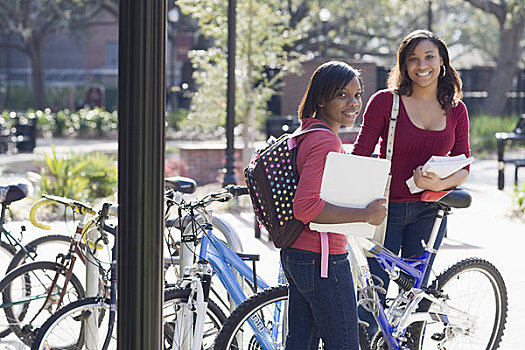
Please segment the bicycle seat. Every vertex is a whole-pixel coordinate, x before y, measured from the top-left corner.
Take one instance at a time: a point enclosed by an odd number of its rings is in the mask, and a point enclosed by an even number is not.
[[[22,199],[29,195],[32,190],[31,184],[26,183],[17,183],[19,184],[4,185],[0,185],[0,202],[5,205],[8,205],[14,202]]]
[[[453,190],[439,191],[425,191],[422,196],[420,200],[427,202],[434,202],[441,205],[451,208],[466,208],[470,206],[472,198],[469,192],[463,189],[451,189]]]
[[[165,186],[170,189],[174,190],[181,193],[190,194],[195,192],[197,185],[194,179],[178,176],[173,177],[165,178]]]

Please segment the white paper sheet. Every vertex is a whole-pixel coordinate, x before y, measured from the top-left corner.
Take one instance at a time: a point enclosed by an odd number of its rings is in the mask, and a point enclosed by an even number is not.
[[[424,164],[422,170],[435,173],[442,179],[447,177],[468,165],[474,162],[474,158],[472,157],[467,158],[464,154],[459,155],[451,157],[445,156],[434,156],[430,157],[428,161]],[[411,193],[416,193],[421,192],[424,190],[417,187],[414,180],[413,176],[407,180],[406,183]]]
[[[330,152],[327,156],[323,176],[320,197],[328,202],[339,206],[350,207],[363,208],[374,199],[383,198],[391,162],[385,159],[358,156],[333,152]],[[375,226],[365,223],[324,224],[310,223],[310,228],[320,232],[329,232],[356,235],[370,238],[374,236]]]

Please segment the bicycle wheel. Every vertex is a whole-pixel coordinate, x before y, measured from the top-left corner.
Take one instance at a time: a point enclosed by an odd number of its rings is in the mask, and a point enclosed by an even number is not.
[[[36,260],[41,261],[55,261],[58,253],[66,253],[72,240],[70,236],[61,235],[55,234],[57,235],[51,235],[40,237],[28,243],[25,248],[29,253],[34,254],[34,259],[31,259],[25,251],[21,250],[16,253],[12,259],[7,269],[8,272],[21,265],[27,262],[31,262]]]
[[[259,330],[266,330],[268,334],[267,340],[270,346],[263,349],[284,349],[287,332],[286,327],[288,287],[284,285],[265,290],[253,296],[241,304],[230,316],[224,325],[216,340],[215,346],[215,350],[228,350],[232,349],[257,350],[263,348],[260,343],[261,339],[253,330],[249,323],[256,324]]]
[[[445,301],[450,306],[467,313],[470,318],[475,321],[474,329],[463,329],[438,321],[414,324],[409,332],[412,343],[409,348],[422,350],[433,349],[453,349],[457,350],[468,349],[478,350],[483,349],[490,350],[497,349],[501,340],[505,327],[507,312],[507,291],[502,277],[498,270],[490,263],[482,259],[470,258],[457,263],[438,276],[429,289],[436,290],[436,296]],[[419,306],[418,312],[435,312],[437,316],[440,310],[434,305],[427,301]]]
[[[107,322],[104,322],[104,316],[108,314],[110,309],[110,304],[98,297],[91,297],[75,301],[65,306],[49,317],[37,332],[31,348],[40,350],[45,349],[64,350],[85,349],[90,348],[85,346],[88,329],[92,340],[97,339],[102,345],[108,332]],[[89,317],[93,315],[98,316],[98,327],[86,327]]]
[[[3,266],[6,266],[12,260],[15,255],[16,251],[14,247],[7,243],[3,241],[0,241],[0,261]]]
[[[164,349],[180,349],[182,344],[190,344],[190,349],[194,341],[192,332],[188,333],[184,332],[180,324],[181,312],[187,307],[188,299],[191,291],[189,288],[183,289],[178,288],[165,291],[165,298],[163,310],[164,324]],[[218,334],[221,328],[227,319],[224,313],[218,305],[213,301],[209,299],[207,307],[202,336],[202,340],[201,349],[205,350],[209,350],[213,349],[213,345]]]
[[[280,349],[284,349],[286,344],[287,326],[288,286],[282,284],[281,286],[270,288],[256,294],[244,302],[230,315],[216,339],[214,350],[241,350]],[[370,350],[370,345],[368,335],[364,326],[360,324],[359,329],[360,350]],[[319,350],[324,348],[322,342],[319,343]],[[252,325],[259,330],[256,334],[253,329]],[[260,330],[266,329],[265,336]]]
[[[16,252],[16,250],[10,245],[3,241],[0,241],[0,261],[2,266],[6,266],[13,258]],[[7,336],[11,332],[6,318],[3,312],[0,315],[0,338]]]
[[[26,345],[30,346],[35,334],[35,330],[41,326],[51,314],[57,311],[60,307],[85,296],[82,284],[75,275],[71,274],[66,290],[64,288],[67,273],[61,265],[51,262],[36,262],[23,265],[12,271],[0,281],[0,291],[2,299],[1,307],[6,316],[7,322],[10,328]],[[51,298],[45,301],[55,277],[58,277],[51,294]],[[59,297],[64,292],[62,304],[58,305]]]
[[[87,349],[91,350],[102,349],[109,330],[109,314],[110,304],[98,298],[86,298],[69,304],[50,317],[42,326],[32,345],[32,350],[72,350]],[[178,344],[173,347],[173,339],[184,339],[180,334],[175,334],[177,316],[180,310],[186,307],[190,289],[173,289],[165,292],[165,299],[163,307],[164,327],[164,349],[180,349]],[[213,342],[226,318],[217,305],[210,301],[208,305],[204,331],[202,349],[212,349]],[[116,328],[116,322],[113,327],[108,347],[103,350],[117,349]],[[92,315],[98,315],[98,328],[87,327],[87,318]],[[86,345],[89,338],[92,344],[95,338],[97,345],[91,347]]]

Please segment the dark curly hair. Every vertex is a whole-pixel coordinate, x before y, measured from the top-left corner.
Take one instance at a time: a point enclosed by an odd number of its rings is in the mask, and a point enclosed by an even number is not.
[[[438,80],[437,99],[444,110],[447,111],[456,106],[459,100],[463,97],[462,88],[462,81],[457,72],[450,64],[450,60],[447,46],[435,33],[424,30],[417,30],[407,35],[401,43],[397,53],[397,60],[396,65],[388,75],[387,84],[388,87],[398,91],[399,94],[409,96],[412,94],[412,81],[409,76],[407,70],[407,59],[421,40],[428,40],[437,46],[440,55],[443,61],[443,65],[445,68],[445,76],[442,76],[442,70]]]

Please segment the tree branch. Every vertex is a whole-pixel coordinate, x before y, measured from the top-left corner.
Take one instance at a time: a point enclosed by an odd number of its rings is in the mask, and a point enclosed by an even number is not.
[[[498,20],[501,24],[505,22],[506,14],[506,5],[504,4],[499,5],[490,0],[464,0],[469,3],[473,6],[484,11],[494,15],[498,18]]]
[[[112,15],[116,18],[118,18],[119,11],[119,7],[117,3],[115,1],[109,0],[102,0],[101,5],[102,8],[106,10]]]

